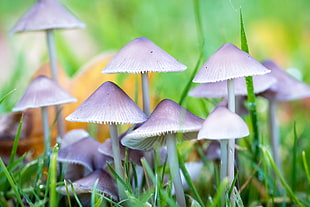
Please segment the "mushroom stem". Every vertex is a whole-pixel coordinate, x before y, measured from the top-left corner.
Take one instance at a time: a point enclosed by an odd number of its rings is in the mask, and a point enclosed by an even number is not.
[[[277,119],[277,114],[276,116],[277,108],[277,102],[274,100],[269,100],[268,114],[269,118],[269,130],[271,142],[272,151],[274,159],[275,162],[280,172],[282,172],[282,168],[280,159],[279,154],[279,133]]]
[[[48,52],[50,63],[50,67],[53,81],[54,80],[57,84],[58,82],[58,73],[57,68],[56,51],[54,38],[53,29],[50,29],[46,30],[47,43],[48,47]],[[61,105],[57,105],[56,107],[57,121],[57,126],[58,134],[61,138],[62,137],[65,135],[65,125],[61,108]]]
[[[184,194],[183,187],[180,174],[179,168],[179,164],[176,146],[176,138],[175,136],[171,134],[167,134],[166,137],[166,142],[168,154],[168,161],[170,168],[171,177],[172,177],[176,195],[176,200],[178,204],[182,207],[186,207],[186,203]]]
[[[112,145],[112,149],[114,160],[115,169],[117,174],[123,179],[124,176],[123,175],[121,159],[120,154],[120,149],[118,137],[117,126],[114,124],[110,124],[109,126]],[[125,198],[125,193],[124,188],[119,180],[117,178],[117,185],[120,198],[123,199]]]
[[[47,107],[41,107],[42,121],[43,125],[44,139],[44,156],[45,158],[49,158],[50,154],[50,144],[49,129],[48,116],[48,112]]]
[[[226,176],[228,177],[228,185],[231,186],[233,182],[234,178],[234,172],[235,154],[235,139],[230,139],[228,140],[227,151],[227,172]],[[231,112],[235,112],[235,100],[234,83],[234,79],[229,79],[227,80],[228,98],[228,107]],[[232,206],[234,206],[234,202],[232,198],[231,201]]]
[[[150,114],[150,100],[149,85],[148,76],[148,72],[145,72],[141,74],[142,82],[142,86],[143,102],[143,111],[148,117]]]

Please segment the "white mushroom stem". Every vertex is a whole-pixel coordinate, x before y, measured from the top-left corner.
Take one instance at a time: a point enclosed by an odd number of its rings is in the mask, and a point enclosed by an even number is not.
[[[48,51],[50,66],[52,77],[53,80],[57,83],[58,83],[58,73],[57,66],[56,51],[54,37],[53,30],[51,29],[47,30],[46,31],[47,43],[48,47]],[[62,138],[65,134],[65,125],[63,117],[61,107],[62,109],[61,105],[57,105],[56,108],[56,113],[58,117],[57,120],[57,125],[58,135]]]
[[[43,125],[44,141],[44,154],[46,158],[47,156],[47,159],[50,155],[50,142],[49,129],[48,116],[48,112],[47,107],[41,107],[42,121]]]
[[[151,112],[150,109],[150,98],[149,87],[148,72],[143,72],[145,73],[141,73],[142,88],[143,106],[143,112],[148,116],[149,116]],[[152,151],[147,151],[143,153],[145,154],[144,155],[146,160],[150,166],[153,166]]]
[[[149,85],[148,76],[148,72],[145,72],[141,74],[142,83],[142,87],[143,103],[143,111],[148,117],[150,114],[150,100]]]
[[[120,148],[118,138],[117,126],[114,124],[110,124],[109,126],[112,145],[112,149],[114,160],[115,170],[118,175],[123,179],[123,173],[121,160],[120,153]],[[124,188],[119,180],[117,178],[117,185],[120,198],[123,199],[125,198],[125,193]]]
[[[168,154],[168,164],[169,162],[171,176],[173,180],[173,184],[175,189],[176,199],[177,203],[182,207],[186,207],[186,203],[184,194],[183,187],[180,174],[179,168],[179,164],[177,152],[176,147],[176,138],[175,136],[171,134],[167,134],[166,137],[166,142]]]
[[[274,100],[269,100],[268,114],[269,118],[269,135],[270,133],[272,151],[274,160],[280,172],[282,172],[281,159],[280,161],[279,152],[279,132],[277,120],[277,102]]]

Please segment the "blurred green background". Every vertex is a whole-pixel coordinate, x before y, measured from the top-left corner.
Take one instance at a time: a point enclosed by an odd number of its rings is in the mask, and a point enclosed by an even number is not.
[[[230,42],[240,46],[240,29],[239,12],[242,8],[250,51],[251,55],[258,60],[271,59],[291,73],[298,79],[310,84],[310,0],[258,0],[254,1],[244,0],[93,0],[89,1],[77,0],[61,0],[60,2],[64,5],[83,22],[88,26],[84,29],[63,31],[63,30],[56,31],[57,56],[69,76],[73,76],[79,69],[93,57],[105,51],[117,51],[134,38],[143,36],[148,38],[188,67],[187,71],[180,73],[169,73],[156,75],[154,83],[151,87],[152,93],[157,93],[163,98],[168,98],[179,101],[182,92],[197,64],[200,54],[203,56],[199,66],[224,43]],[[0,97],[16,87],[16,92],[0,106],[0,113],[9,112],[21,95],[29,82],[31,75],[48,59],[44,34],[40,32],[27,33],[10,35],[9,31],[20,17],[32,6],[34,0],[0,0]],[[293,141],[293,125],[296,120],[299,148],[297,154],[300,155],[303,149],[310,153],[310,143],[308,139],[310,134],[310,98],[302,101],[295,101],[281,105],[279,116],[280,116],[282,144],[282,159],[291,162],[290,154]],[[213,105],[212,101],[204,101],[188,97],[183,105],[200,117],[205,117]],[[263,136],[267,134],[266,123],[266,102],[258,98],[258,108]],[[300,188],[305,188],[302,176],[298,180]],[[203,103],[210,103],[210,108],[205,108]],[[298,169],[302,169],[301,164]]]

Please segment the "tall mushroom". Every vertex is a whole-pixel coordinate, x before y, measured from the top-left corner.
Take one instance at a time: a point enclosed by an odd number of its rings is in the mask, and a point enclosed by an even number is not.
[[[187,67],[178,61],[147,38],[144,37],[140,37],[133,40],[126,45],[115,55],[102,72],[107,74],[114,73],[140,73],[142,77],[143,110],[146,115],[150,115],[150,97],[149,93],[148,72],[179,72],[184,71]]]
[[[192,139],[196,138],[198,132],[201,127],[203,120],[173,101],[168,99],[164,99],[157,105],[155,109],[146,121],[141,126],[129,133],[122,139],[121,143],[129,148],[145,150],[150,150],[165,145],[167,146],[168,158],[171,174],[176,193],[176,199],[179,205],[183,207],[187,205],[186,204],[179,169],[179,163],[176,148],[177,137],[176,134],[180,133],[183,139]]]
[[[276,164],[280,170],[282,169],[281,165],[281,161],[279,155],[279,136],[277,120],[276,112],[277,108],[277,103],[280,102],[288,101],[310,97],[310,87],[306,84],[302,82],[297,80],[282,69],[275,63],[271,60],[267,60],[263,62],[264,66],[271,70],[271,74],[277,81],[271,88],[260,94],[268,100],[269,104],[268,110],[269,122],[269,129],[271,140],[271,144],[273,156]]]
[[[49,128],[47,108],[49,106],[53,106],[68,103],[74,102],[77,100],[71,96],[66,92],[52,80],[44,76],[39,76],[33,80],[26,90],[22,97],[13,109],[13,111],[23,111],[30,108],[41,108],[42,114],[43,125],[44,133],[44,143],[45,149],[44,154],[49,157],[50,153],[50,145]]]
[[[47,39],[48,52],[50,61],[50,67],[53,79],[58,83],[58,76],[57,67],[56,52],[53,33],[54,29],[62,29],[81,28],[85,27],[85,24],[81,22],[74,16],[64,7],[60,3],[55,0],[38,0],[28,11],[14,26],[11,30],[11,33],[21,32],[40,31],[45,31]],[[57,121],[58,133],[61,138],[65,133],[65,129],[63,121],[63,117],[60,111],[60,106],[56,107],[59,118]]]
[[[77,122],[100,123],[109,124],[110,128],[110,134],[112,143],[112,147],[116,171],[120,177],[123,177],[118,136],[117,127],[118,124],[135,124],[140,123],[146,120],[146,116],[139,108],[131,98],[118,86],[112,82],[108,81],[104,83],[72,113],[66,117],[66,120],[71,121]],[[122,190],[123,189],[120,183],[118,183],[119,190],[122,198],[124,197]]]
[[[262,65],[247,53],[241,50],[234,45],[229,43],[225,43],[222,47],[217,50],[205,63],[195,76],[193,82],[200,83],[215,82],[227,80],[228,108],[233,112],[235,112],[235,97],[234,80],[235,78],[258,75],[262,75],[271,72]],[[234,162],[235,146],[235,142],[234,138],[229,140],[222,140],[221,143],[222,158],[222,162],[228,159],[227,164],[235,163]],[[226,163],[222,163],[221,178],[228,177],[229,185],[231,185],[233,181],[234,177],[234,169],[232,164],[232,168],[222,166]]]

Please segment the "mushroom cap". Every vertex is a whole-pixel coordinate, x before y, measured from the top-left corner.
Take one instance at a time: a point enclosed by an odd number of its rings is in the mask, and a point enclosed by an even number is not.
[[[277,82],[271,86],[271,88],[261,94],[265,98],[277,101],[287,101],[305,98],[310,96],[310,87],[306,84],[302,82],[297,80],[282,69],[275,63],[271,60],[267,60],[263,62],[264,66],[271,70],[271,75],[276,78]]]
[[[34,31],[41,30],[56,29],[77,28],[81,28],[85,27],[85,24],[81,22],[75,17],[65,8],[61,4],[55,0],[38,0],[30,9],[15,25],[12,29],[11,33],[19,32]]]
[[[249,135],[249,130],[247,125],[240,116],[235,113],[231,112],[230,110],[225,107],[221,106],[218,106],[209,115],[205,120],[198,134],[198,139],[211,139],[209,140],[234,139],[241,138]]]
[[[229,43],[226,43],[220,48],[209,58],[198,72],[193,80],[193,82],[201,83],[214,82],[220,81],[242,77],[258,75],[262,75],[271,72],[247,53],[241,50],[234,45]]]
[[[203,120],[199,117],[193,114],[189,111],[173,101],[168,99],[165,99],[160,102],[152,113],[146,121],[140,126],[136,129],[128,133],[121,141],[123,145],[133,149],[148,150],[159,147],[160,146],[165,145],[165,135],[169,133],[172,134],[183,133],[183,139],[191,139],[196,138],[198,132],[201,127]]]
[[[140,37],[133,40],[123,47],[107,65],[102,72],[107,74],[112,73],[133,73],[156,72],[177,72],[184,71],[187,67],[178,61],[147,38],[143,37]]]
[[[192,89],[189,93],[189,95],[195,97],[208,98],[212,98],[227,97],[228,93],[227,92],[227,80],[222,81],[209,83],[204,83],[199,85]],[[254,76],[253,77],[254,93],[259,93],[264,91],[271,87],[276,81],[276,79],[269,74],[264,74],[266,75]],[[235,90],[235,94],[236,96],[247,95],[247,89],[246,82],[244,77],[240,77],[242,78],[236,78],[234,81]]]
[[[75,129],[71,130],[65,134],[65,135],[61,140],[61,148],[63,148],[76,142],[85,137],[89,136],[89,133],[83,129]]]
[[[83,138],[78,141],[59,150],[57,160],[61,162],[74,163],[79,164],[84,166],[88,169],[92,171],[98,169],[104,168],[106,166],[106,162],[110,162],[114,159],[111,157],[106,156],[98,152],[98,148],[100,144],[99,142],[88,136]]]
[[[38,76],[37,78],[33,80],[26,90],[23,96],[22,97],[13,109],[13,111],[22,111],[26,109],[32,108],[36,108],[62,104],[74,102],[77,100],[74,98],[65,91],[56,83],[50,79],[45,76]]]
[[[118,200],[118,196],[117,189],[114,183],[113,184],[113,179],[110,175],[109,173],[102,169],[99,169],[80,179],[72,183],[74,188],[74,192],[77,194],[88,194],[92,193],[93,188],[96,181],[98,178],[97,189],[98,191],[103,193],[108,196],[117,201]],[[66,185],[61,187],[57,188],[57,191],[65,195],[67,195],[66,189]],[[68,191],[70,195],[74,195],[72,190],[71,185],[68,185]]]
[[[116,124],[131,124],[140,123],[146,120],[147,117],[130,97],[118,86],[112,82],[108,81],[104,83],[88,98],[72,113],[65,119],[69,121],[80,122],[103,123]]]

